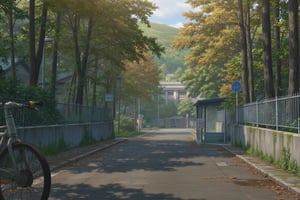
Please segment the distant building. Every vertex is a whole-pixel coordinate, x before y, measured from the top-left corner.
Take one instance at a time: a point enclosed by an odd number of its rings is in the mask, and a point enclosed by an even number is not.
[[[182,83],[178,82],[160,82],[160,85],[162,89],[162,95],[164,98],[166,105],[168,102],[169,101],[173,101],[177,104],[188,96],[188,92],[187,91],[184,87]]]
[[[30,73],[30,69],[29,65],[24,61],[26,60],[16,59],[15,63],[16,67],[16,74],[17,78],[20,82],[22,85],[27,86],[29,85]],[[65,83],[71,82],[70,81],[72,77],[72,72],[62,72],[57,74],[56,88],[56,92],[57,96],[59,96],[63,94],[65,94]],[[3,59],[0,58],[0,69],[2,69],[6,78],[11,77],[12,75],[12,70],[10,61],[9,59],[6,63]],[[45,84],[48,88],[49,82],[49,80],[46,76],[45,80]],[[41,74],[37,84],[40,86],[42,85]],[[40,72],[41,73],[41,69]]]
[[[30,71],[29,67],[25,61],[23,60],[16,59],[15,63],[16,69],[16,75],[22,84],[27,86],[28,84],[29,86],[29,73],[30,75],[29,69]],[[11,77],[12,75],[12,70],[10,62],[10,60],[9,59],[6,63],[3,59],[0,59],[0,67],[4,72],[5,77]]]

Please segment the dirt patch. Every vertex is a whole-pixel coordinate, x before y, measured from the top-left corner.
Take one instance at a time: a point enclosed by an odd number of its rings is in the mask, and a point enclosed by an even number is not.
[[[293,192],[287,190],[286,188],[279,185],[268,179],[263,179],[265,180],[234,180],[233,183],[242,186],[260,188],[264,188],[273,190],[278,196],[279,197],[275,199],[284,199],[288,198],[291,199],[296,199],[296,200],[300,199],[299,195]]]

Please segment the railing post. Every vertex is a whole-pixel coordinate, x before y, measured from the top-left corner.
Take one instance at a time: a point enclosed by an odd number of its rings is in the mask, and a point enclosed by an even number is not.
[[[297,96],[296,99],[297,97],[296,103],[297,101],[297,115],[298,129],[298,134],[300,134],[300,123],[299,116],[300,118],[299,113],[299,97],[300,97],[298,94]]]
[[[256,125],[258,129],[259,119],[259,117],[258,110],[259,112],[258,107],[258,103],[256,100]]]
[[[278,99],[276,95],[275,99],[275,103],[276,109],[275,107],[276,115],[276,120],[275,118],[276,122],[276,128],[277,132],[279,128],[278,127]]]
[[[297,120],[298,118],[298,134],[300,134],[300,128],[299,115],[298,116]]]

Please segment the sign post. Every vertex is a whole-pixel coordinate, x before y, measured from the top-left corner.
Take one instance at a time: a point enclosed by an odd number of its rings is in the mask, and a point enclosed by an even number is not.
[[[238,121],[238,92],[240,92],[242,88],[242,86],[240,82],[236,81],[232,83],[232,91],[236,93],[236,124]]]

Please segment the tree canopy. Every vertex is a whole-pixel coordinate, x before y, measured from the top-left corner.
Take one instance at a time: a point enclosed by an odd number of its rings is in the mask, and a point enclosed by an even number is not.
[[[194,9],[183,14],[189,20],[180,31],[179,35],[173,42],[174,47],[180,49],[190,49],[189,55],[185,57],[185,62],[188,68],[181,78],[187,89],[190,90],[190,95],[194,97],[201,95],[202,98],[210,98],[219,96],[232,98],[234,94],[231,90],[231,84],[235,81],[240,81],[243,87],[241,96],[244,103],[252,102],[258,99],[267,98],[271,98],[277,95],[294,94],[298,92],[299,76],[297,57],[299,57],[298,46],[298,11],[299,7],[296,0],[283,1],[283,0],[266,1],[244,0],[233,0],[225,1],[213,0],[209,1],[201,0],[189,0],[187,1]]]
[[[12,35],[8,41],[6,51],[0,52],[2,57],[8,58],[14,55],[17,58],[30,58],[26,61],[30,64],[30,86],[39,86],[41,78],[40,72],[42,67],[45,63],[51,63],[51,77],[47,79],[52,81],[47,86],[51,86],[51,91],[55,96],[55,86],[58,71],[63,72],[72,72],[71,82],[67,85],[66,100],[71,103],[86,104],[102,103],[94,99],[102,99],[105,93],[112,93],[115,85],[116,77],[122,74],[125,70],[125,62],[146,59],[145,53],[152,53],[153,55],[160,56],[164,49],[153,37],[145,36],[138,24],[150,25],[148,19],[157,7],[152,2],[145,0],[93,0],[89,1],[77,0],[32,0],[28,1],[18,0],[8,1],[4,0],[0,2],[0,14],[6,15],[8,19],[12,18],[14,23],[2,28],[0,32],[10,28],[15,35]],[[22,54],[17,51],[16,46],[23,48]],[[0,35],[0,40],[7,40],[5,37]],[[47,38],[51,38],[51,42],[47,44]],[[12,52],[7,52],[9,48]],[[24,13],[30,13],[25,16]],[[16,76],[14,72],[12,76]],[[11,44],[10,49],[8,44]]]

